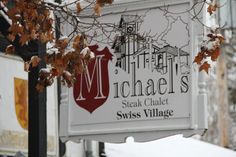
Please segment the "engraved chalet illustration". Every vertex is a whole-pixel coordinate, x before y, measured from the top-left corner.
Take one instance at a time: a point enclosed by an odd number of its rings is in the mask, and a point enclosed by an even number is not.
[[[142,19],[137,15],[121,15],[119,26],[121,30],[120,35],[117,35],[114,42],[112,47],[115,51],[114,52],[117,58],[116,67],[119,67],[128,73],[132,72],[132,67],[135,67],[135,69],[149,69],[153,72],[157,72],[164,76],[168,71],[168,65],[174,66],[177,73],[184,74],[189,74],[190,70],[189,63],[189,53],[184,51],[177,47],[169,45],[165,45],[164,47],[159,47],[155,45],[151,38],[145,38],[139,35],[139,29]]]

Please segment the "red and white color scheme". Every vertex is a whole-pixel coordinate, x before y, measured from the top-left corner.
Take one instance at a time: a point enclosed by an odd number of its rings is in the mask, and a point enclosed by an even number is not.
[[[108,97],[110,88],[109,83],[109,77],[108,64],[112,59],[112,55],[107,47],[100,51],[98,49],[98,45],[88,47],[95,53],[96,59],[89,63],[85,70],[87,70],[82,74],[77,77],[77,82],[76,82],[73,90],[74,94],[74,98],[77,104],[78,105],[86,110],[91,113],[94,111],[103,104],[104,104]]]
[[[97,36],[102,38],[102,43],[111,43],[107,44],[96,43],[99,39],[91,42],[90,50],[95,53],[95,59],[85,68],[85,72],[79,75],[73,88],[69,89],[65,87],[62,88],[60,111],[60,135],[62,140],[77,140],[83,138],[108,142],[122,142],[127,136],[132,136],[138,141],[146,141],[180,133],[186,135],[202,132],[207,128],[206,113],[206,96],[204,82],[204,78],[199,81],[199,89],[197,85],[198,81],[192,66],[193,46],[196,42],[193,38],[198,32],[196,24],[192,21],[188,13],[178,14],[167,13],[163,7],[167,6],[171,12],[178,12],[182,10],[188,10],[191,5],[191,1],[177,1],[171,0],[163,4],[163,2],[158,0],[139,1],[133,0],[119,1],[110,6],[105,7],[103,11],[105,15],[98,19],[108,23],[110,22],[119,24],[119,31],[117,31],[110,37],[115,36],[113,44],[102,37],[102,32],[96,31]],[[112,14],[105,14],[112,10]],[[147,37],[142,34],[148,33]]]

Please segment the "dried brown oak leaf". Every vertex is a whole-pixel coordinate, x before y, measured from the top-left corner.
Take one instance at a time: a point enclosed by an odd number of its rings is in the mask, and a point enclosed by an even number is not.
[[[99,16],[101,15],[101,8],[100,4],[96,3],[98,4],[95,4],[94,9],[95,14]]]
[[[15,47],[12,45],[8,45],[5,51],[5,54],[14,54],[15,52]]]
[[[65,49],[68,45],[69,41],[67,37],[63,37],[65,38],[58,39],[56,42],[56,48],[61,49]]]
[[[212,61],[216,61],[220,54],[220,48],[216,48],[215,50],[211,51],[210,56]]]
[[[204,52],[200,52],[196,55],[198,56],[195,56],[194,63],[195,63],[199,65],[200,65],[202,61],[205,57],[205,53]]]
[[[211,15],[215,12],[218,7],[218,5],[216,4],[210,3],[207,9],[207,12]]]
[[[22,34],[22,36],[21,36],[19,41],[22,47],[24,45],[29,41],[30,41],[30,35],[28,34]]]
[[[38,56],[32,56],[30,62],[31,66],[34,67],[38,66],[38,65],[41,60]]]
[[[96,3],[97,4],[101,5],[99,6],[104,6],[106,4],[112,4],[113,0],[97,0]]]
[[[207,74],[208,72],[210,67],[210,63],[209,65],[207,61],[206,61],[199,67],[199,71],[200,71],[204,70]]]
[[[79,1],[76,5],[78,15],[82,10],[82,9],[80,4]]]
[[[29,72],[30,65],[29,62],[24,62],[24,70],[25,72]]]

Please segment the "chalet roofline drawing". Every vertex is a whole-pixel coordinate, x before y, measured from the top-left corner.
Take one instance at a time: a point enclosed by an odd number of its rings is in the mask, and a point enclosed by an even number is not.
[[[160,47],[154,44],[153,40],[150,38],[145,38],[139,35],[139,30],[141,19],[136,15],[121,15],[121,19],[119,24],[121,30],[120,35],[116,36],[112,47],[117,58],[116,66],[124,70],[125,72],[130,73],[132,69],[131,68],[132,64],[138,67],[135,69],[149,69],[153,72],[156,71],[163,75],[168,72],[168,62],[174,62],[170,64],[172,65],[176,64],[176,69],[183,67],[181,66],[189,67],[189,53],[175,46],[167,45]]]

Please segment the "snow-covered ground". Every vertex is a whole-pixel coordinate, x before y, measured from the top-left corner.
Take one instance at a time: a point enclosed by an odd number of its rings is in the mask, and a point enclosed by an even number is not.
[[[236,152],[231,150],[227,149],[211,144],[204,142],[191,138],[185,138],[181,136],[183,135],[175,135],[177,136],[173,136],[154,141],[145,143],[127,142],[129,143],[119,144],[105,144],[105,152],[107,157],[236,157]]]

